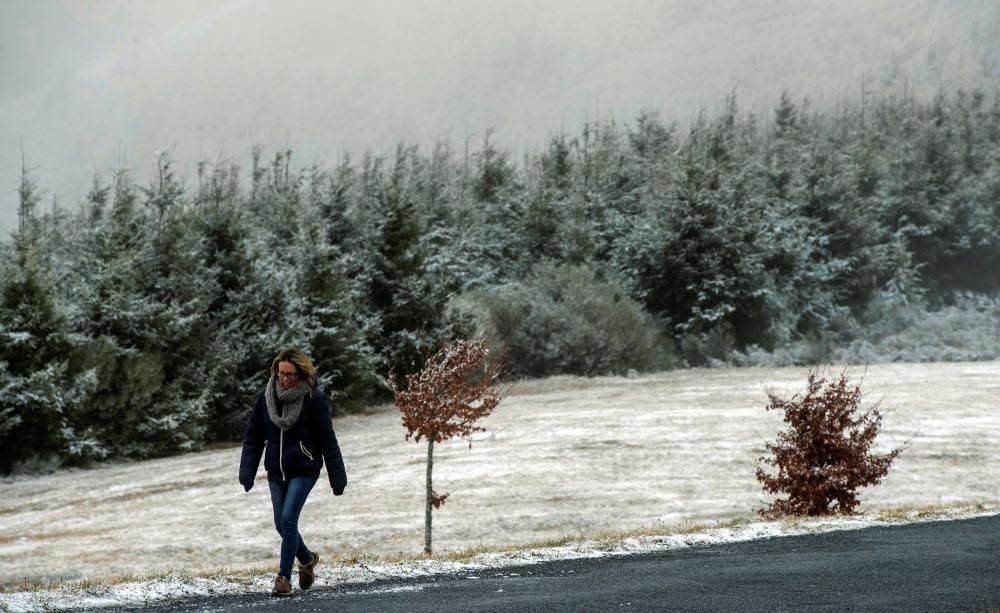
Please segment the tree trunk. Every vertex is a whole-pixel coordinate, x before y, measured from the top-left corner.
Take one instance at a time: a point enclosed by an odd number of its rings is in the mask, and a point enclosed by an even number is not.
[[[433,494],[432,481],[433,453],[434,441],[433,437],[429,437],[428,441],[426,471],[426,495],[425,518],[425,541],[424,552],[429,555],[432,551],[432,502]]]

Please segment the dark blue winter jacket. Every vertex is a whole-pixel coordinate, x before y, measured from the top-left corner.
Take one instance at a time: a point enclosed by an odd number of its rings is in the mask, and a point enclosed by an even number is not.
[[[321,466],[325,463],[330,483],[335,495],[342,495],[347,484],[346,469],[332,425],[330,406],[323,392],[315,387],[303,399],[302,409],[298,419],[290,429],[283,432],[270,419],[267,409],[264,390],[260,392],[247,422],[240,464],[239,481],[248,492],[253,485],[262,454],[264,455],[264,466],[270,481],[286,481],[295,477],[319,477]]]

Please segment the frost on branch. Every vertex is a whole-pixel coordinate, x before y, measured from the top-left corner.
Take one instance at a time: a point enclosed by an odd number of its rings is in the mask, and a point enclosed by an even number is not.
[[[401,412],[407,440],[413,437],[416,442],[425,439],[438,443],[456,437],[466,437],[485,429],[476,425],[477,421],[489,415],[505,396],[504,392],[493,387],[500,374],[500,360],[487,362],[489,352],[485,340],[460,340],[443,348],[430,358],[422,371],[406,376],[406,387],[401,386],[394,373],[390,373],[389,383],[394,393],[396,405]]]
[[[777,474],[770,474],[758,465],[756,476],[768,494],[786,494],[787,498],[776,500],[760,512],[765,517],[778,517],[786,515],[818,515],[851,514],[859,503],[856,490],[861,487],[878,484],[887,473],[892,462],[905,447],[896,448],[885,454],[873,454],[872,447],[882,424],[882,415],[877,404],[867,410],[860,410],[862,394],[858,385],[850,385],[844,372],[831,383],[811,370],[805,396],[784,400],[768,392],[769,401],[766,410],[781,410],[788,428],[778,434],[776,441],[765,446],[773,457],[759,459],[777,470]]]
[[[507,389],[494,386],[500,374],[501,360],[490,360],[486,339],[474,341],[461,340],[446,346],[428,359],[421,371],[407,376],[405,387],[401,386],[394,372],[390,372],[388,381],[394,393],[395,403],[401,412],[407,440],[427,440],[427,454],[425,495],[425,553],[432,553],[432,511],[443,506],[449,494],[438,494],[433,488],[432,474],[434,444],[459,436],[465,438],[485,429],[475,423],[491,413],[506,395]]]

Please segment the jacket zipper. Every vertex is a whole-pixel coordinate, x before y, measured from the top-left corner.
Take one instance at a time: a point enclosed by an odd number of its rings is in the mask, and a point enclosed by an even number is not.
[[[279,435],[279,468],[282,474],[282,482],[287,481],[283,467],[283,437],[284,431],[282,430]]]
[[[304,455],[311,461],[315,460],[314,459],[311,453],[305,448],[304,443],[300,441],[300,448]]]

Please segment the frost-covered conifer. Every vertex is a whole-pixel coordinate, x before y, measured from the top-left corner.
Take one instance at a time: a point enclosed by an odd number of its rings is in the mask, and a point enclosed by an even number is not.
[[[409,174],[410,154],[400,147],[392,168],[384,172],[378,162],[368,169],[366,203],[369,208],[364,211],[363,232],[369,251],[363,254],[363,273],[366,277],[367,287],[365,294],[368,312],[378,318],[379,325],[370,339],[379,356],[383,373],[393,370],[401,375],[412,373],[422,367],[424,359],[447,337],[444,306],[446,301],[445,288],[433,284],[427,273],[426,223],[415,201]]]

